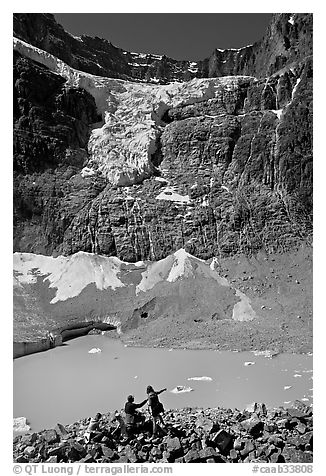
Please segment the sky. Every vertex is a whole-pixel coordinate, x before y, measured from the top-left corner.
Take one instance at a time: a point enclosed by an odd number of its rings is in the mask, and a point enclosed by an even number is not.
[[[77,36],[83,35],[96,36],[107,39],[114,45],[128,51],[158,54],[164,54],[174,59],[195,61],[210,56],[214,49],[240,48],[260,40],[264,34],[271,18],[271,13],[54,13],[56,20],[70,33]]]

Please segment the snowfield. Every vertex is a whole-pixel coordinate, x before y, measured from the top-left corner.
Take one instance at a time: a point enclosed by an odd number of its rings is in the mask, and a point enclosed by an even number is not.
[[[110,288],[114,289],[125,286],[117,277],[121,267],[122,261],[115,257],[105,257],[89,253],[79,252],[69,257],[60,256],[56,258],[49,256],[36,255],[31,253],[14,253],[14,267],[15,277],[19,284],[28,283],[26,284],[36,283],[38,277],[43,277],[43,282],[49,281],[49,288],[57,288],[55,297],[51,300],[51,304],[71,298],[79,295],[84,288],[93,282],[99,290]]]
[[[211,265],[200,259],[193,256],[182,248],[158,262],[140,263],[126,263],[115,257],[108,257],[85,252],[80,252],[67,257],[61,256],[55,257],[38,255],[30,253],[14,253],[13,267],[14,271],[14,279],[13,284],[15,289],[22,289],[26,285],[35,285],[40,280],[56,293],[49,304],[55,304],[79,296],[88,285],[93,284],[100,291],[111,290],[127,287],[132,296],[142,297],[143,293],[151,290],[160,283],[172,284],[182,280],[199,280],[203,278],[214,282],[223,288],[232,288],[227,279],[219,275],[214,265],[216,261],[212,261]],[[238,321],[253,320],[256,316],[251,306],[249,298],[243,293],[235,288],[233,293],[240,299],[233,307],[233,319]],[[130,284],[128,280],[124,284],[124,278],[134,271],[139,283]],[[146,268],[142,273],[140,268]]]

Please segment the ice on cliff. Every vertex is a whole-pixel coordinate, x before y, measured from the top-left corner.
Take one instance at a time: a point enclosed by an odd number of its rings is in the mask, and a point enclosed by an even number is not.
[[[93,75],[76,70],[52,55],[21,40],[14,38],[14,47],[17,51],[33,60],[43,64],[56,73],[66,78],[68,85],[83,88],[94,97],[98,111],[102,116],[104,124],[100,127],[92,131],[88,147],[91,157],[87,166],[81,174],[85,177],[96,171],[104,175],[111,183],[122,186],[131,185],[140,182],[153,174],[152,155],[156,152],[157,138],[163,126],[161,119],[168,108],[180,105],[187,105],[216,97],[222,87],[230,91],[244,81],[255,81],[255,78],[244,76],[194,79],[188,82],[175,82],[165,85],[132,82]]]

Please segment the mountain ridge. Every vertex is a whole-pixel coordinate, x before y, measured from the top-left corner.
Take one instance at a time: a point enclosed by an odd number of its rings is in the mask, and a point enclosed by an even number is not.
[[[296,61],[312,53],[312,47],[306,39],[309,34],[312,39],[312,14],[274,14],[269,27],[264,37],[252,45],[244,46],[238,49],[227,49],[223,50],[216,48],[209,57],[197,62],[175,60],[164,55],[154,55],[139,53],[131,53],[114,46],[111,42],[97,37],[93,38],[88,36],[75,37],[64,30],[62,26],[58,24],[52,14],[25,14],[14,14],[14,33],[17,37],[58,57],[74,68],[97,75],[149,81],[165,83],[172,80],[186,81],[195,77],[213,77],[244,74],[260,77],[271,75],[291,61]],[[305,30],[303,38],[301,30]]]

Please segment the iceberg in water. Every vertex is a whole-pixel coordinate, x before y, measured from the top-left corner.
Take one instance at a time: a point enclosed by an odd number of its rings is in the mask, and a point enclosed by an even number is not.
[[[247,406],[245,408],[245,410],[251,412],[251,413],[255,412],[255,411],[257,404],[256,402],[254,402],[247,404]]]
[[[13,431],[16,432],[26,432],[30,430],[30,426],[27,423],[27,419],[24,417],[18,417],[13,419]]]
[[[244,362],[244,366],[248,366],[256,364],[254,363],[256,362],[252,362],[248,361],[249,362]]]
[[[200,377],[190,377],[186,380],[191,381],[189,380],[198,381],[212,381],[212,378],[207,376],[202,376]]]
[[[193,391],[194,390],[190,387],[180,386],[176,386],[175,388],[171,390],[171,393],[175,393],[176,394],[181,393],[185,393]]]
[[[101,349],[99,348],[92,348],[92,349],[87,352],[90,353],[100,353],[101,351]]]
[[[293,387],[291,386],[284,386],[284,390],[288,390],[289,389]]]
[[[255,356],[263,356],[267,358],[272,358],[278,355],[278,354],[279,353],[268,350],[262,351],[254,350],[256,351],[252,351]]]

